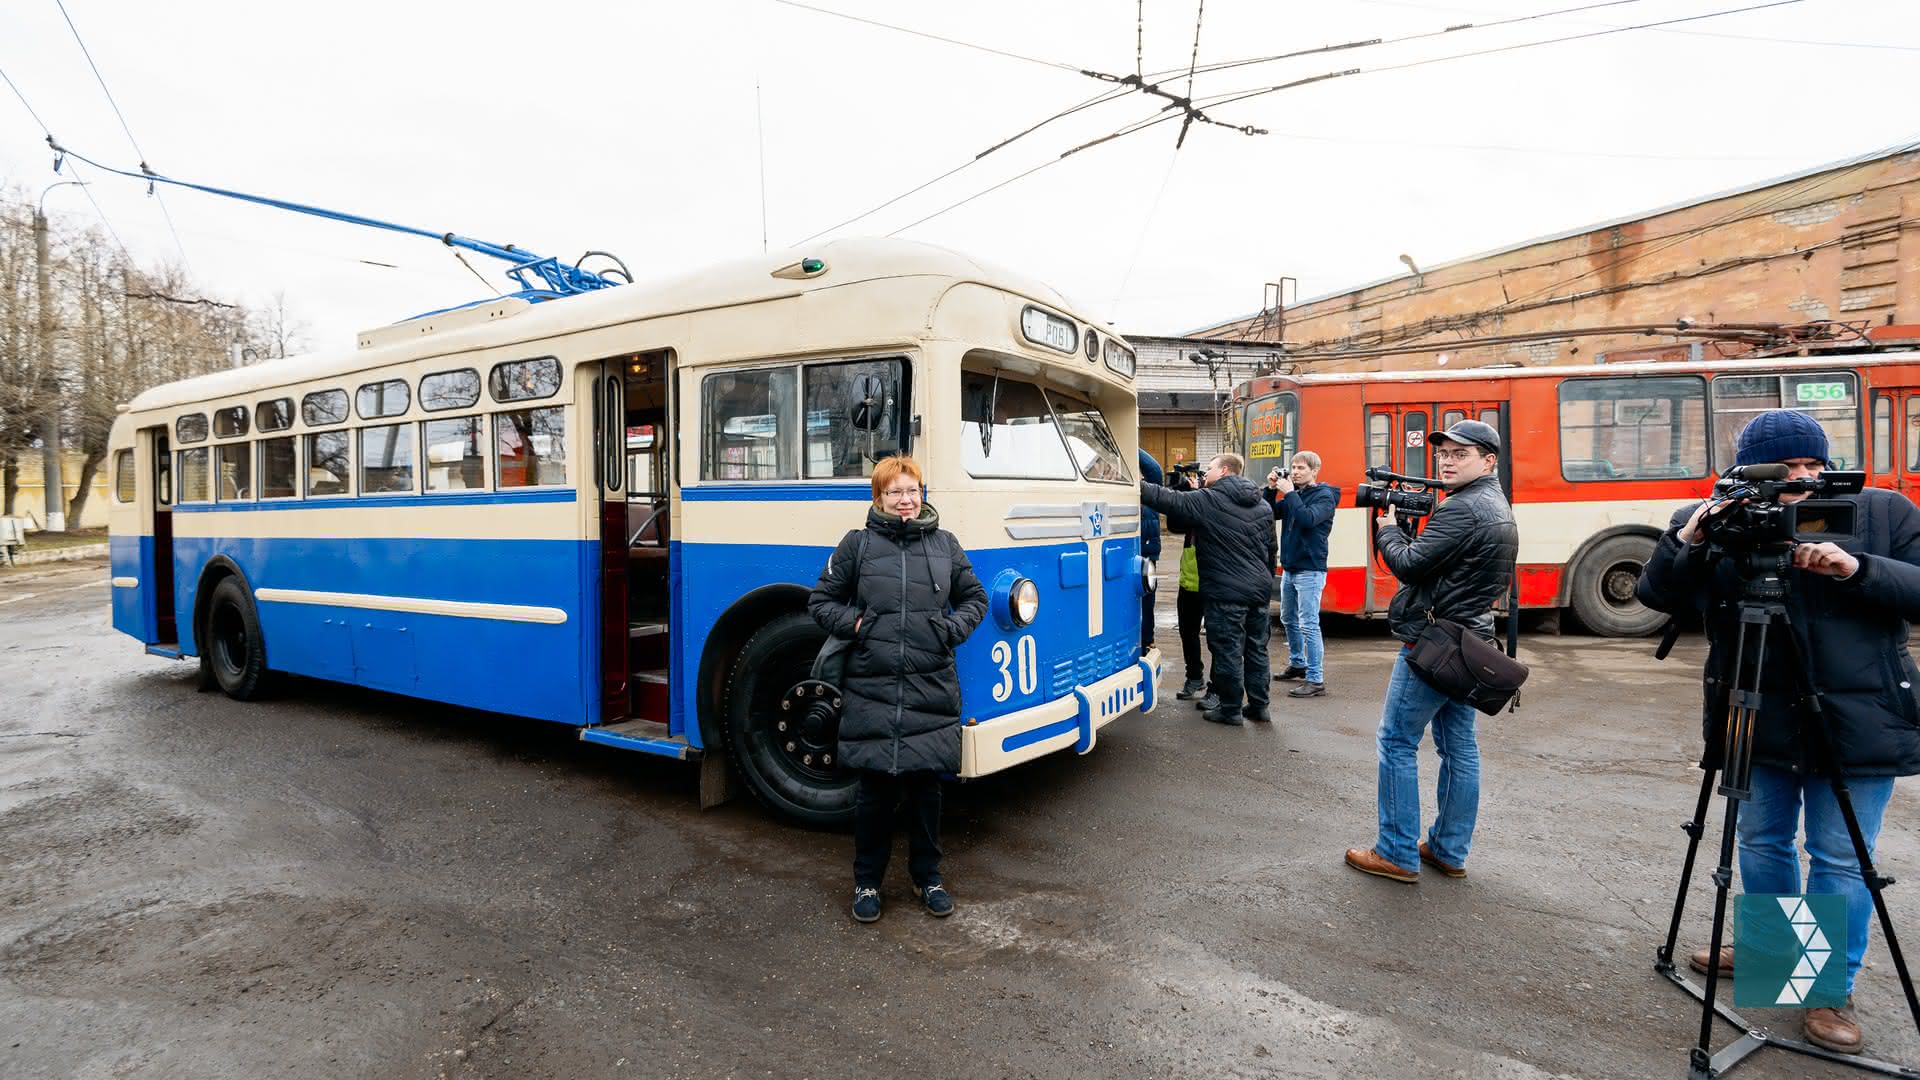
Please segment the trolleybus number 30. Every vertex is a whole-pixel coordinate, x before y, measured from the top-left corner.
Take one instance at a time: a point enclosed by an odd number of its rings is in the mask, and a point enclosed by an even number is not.
[[[1029,695],[1036,691],[1038,682],[1037,646],[1032,635],[1022,635],[1017,640],[1018,678],[1020,694]],[[1006,702],[1014,690],[1014,676],[1010,668],[1016,657],[1016,647],[1003,640],[994,642],[991,655],[999,670],[999,681],[992,692],[995,702]]]

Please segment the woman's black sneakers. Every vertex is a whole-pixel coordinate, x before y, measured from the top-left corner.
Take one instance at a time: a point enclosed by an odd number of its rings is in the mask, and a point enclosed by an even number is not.
[[[873,923],[881,917],[882,907],[878,889],[861,887],[855,890],[852,906],[852,914],[856,921],[863,923]],[[949,911],[952,906],[949,901]]]
[[[939,918],[951,915],[955,909],[955,902],[941,884],[936,883],[923,888],[917,887],[915,891],[922,900],[929,914]]]

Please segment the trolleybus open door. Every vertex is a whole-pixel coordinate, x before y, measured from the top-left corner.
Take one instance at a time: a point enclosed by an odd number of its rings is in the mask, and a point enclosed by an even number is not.
[[[1872,449],[1869,458],[1873,485],[1898,491],[1920,502],[1920,389],[1897,387],[1875,388],[1873,392],[1871,410]]]
[[[175,606],[173,536],[171,510],[174,494],[170,441],[165,427],[140,431],[136,437],[136,457],[146,454],[153,495],[141,506],[141,513],[148,516],[146,533],[151,536],[151,555],[142,560],[141,577],[152,586],[147,591],[151,610],[147,620],[147,645],[169,648],[177,646],[178,636]]]

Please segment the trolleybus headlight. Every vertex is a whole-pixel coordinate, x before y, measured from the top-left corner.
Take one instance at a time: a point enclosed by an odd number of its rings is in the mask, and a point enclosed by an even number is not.
[[[1157,569],[1151,561],[1142,556],[1135,556],[1136,581],[1142,595],[1149,595],[1155,592],[1157,588]]]
[[[1035,582],[1012,569],[1004,569],[995,576],[990,590],[990,612],[997,625],[1004,631],[1013,631],[1031,624],[1037,616],[1039,605],[1039,592]]]
[[[1021,578],[1014,584],[1011,596],[1011,615],[1016,626],[1023,627],[1032,623],[1038,614],[1040,599],[1037,586],[1031,579]]]

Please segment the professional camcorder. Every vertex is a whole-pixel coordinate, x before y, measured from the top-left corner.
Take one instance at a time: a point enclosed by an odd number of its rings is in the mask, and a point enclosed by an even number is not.
[[[1200,487],[1200,480],[1204,471],[1200,463],[1175,463],[1167,471],[1167,486],[1177,490],[1190,490]]]
[[[1763,464],[1732,468],[1715,485],[1712,500],[1729,507],[1702,519],[1701,529],[1707,542],[1724,550],[1735,551],[1790,547],[1794,543],[1841,542],[1853,537],[1857,507],[1844,499],[1817,497],[1851,495],[1864,489],[1865,472],[1826,471],[1821,476],[1790,480],[1788,465]],[[1794,503],[1781,503],[1781,495],[1804,493],[1814,496]]]
[[[1432,513],[1436,507],[1436,491],[1441,482],[1431,478],[1401,475],[1379,466],[1365,470],[1370,482],[1357,486],[1355,494],[1355,506],[1375,510],[1391,507],[1408,517],[1423,517]]]

